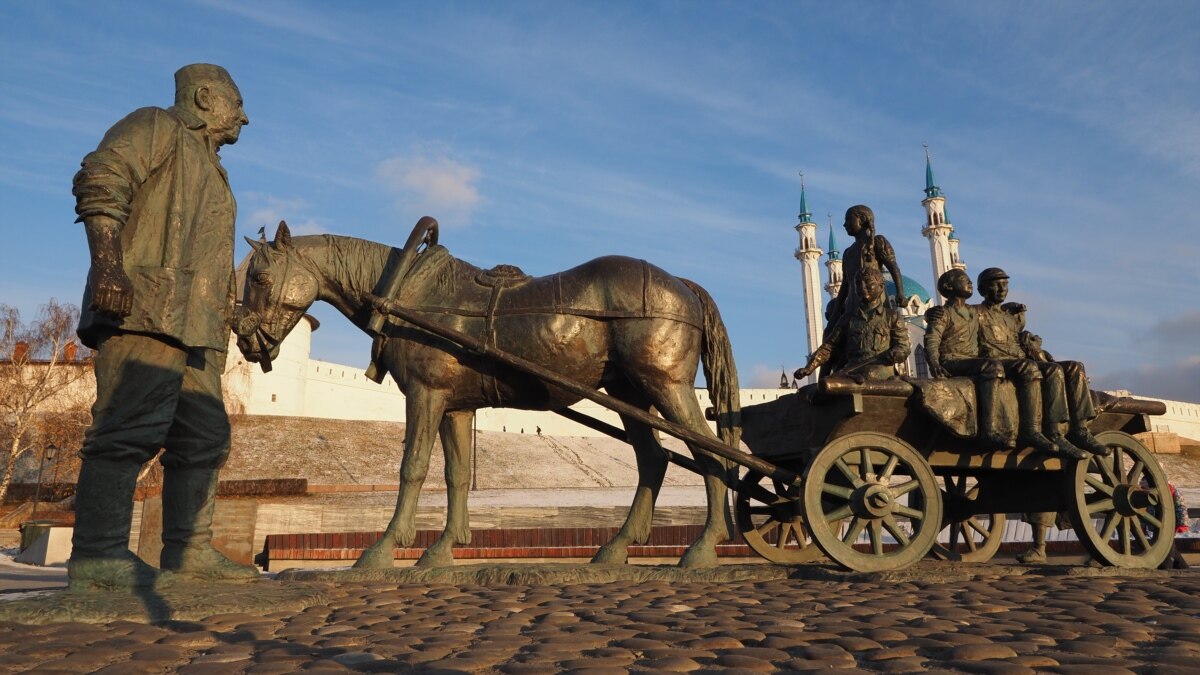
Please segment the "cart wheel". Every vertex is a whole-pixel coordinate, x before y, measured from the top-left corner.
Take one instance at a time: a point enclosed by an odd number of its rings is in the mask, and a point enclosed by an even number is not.
[[[796,564],[809,562],[822,556],[821,551],[812,542],[810,533],[802,518],[800,500],[800,488],[771,479],[756,471],[750,470],[741,479],[736,488],[736,521],[743,538],[754,552],[772,562],[784,564]]]
[[[1068,512],[1078,537],[1096,560],[1108,565],[1130,568],[1156,568],[1165,560],[1173,545],[1176,523],[1174,503],[1165,475],[1157,461],[1141,443],[1124,432],[1108,431],[1096,435],[1098,440],[1113,451],[1109,457],[1094,457],[1076,462],[1073,469],[1067,472],[1069,480]]]
[[[906,443],[892,436],[871,432],[857,432],[838,438],[818,453],[806,471],[803,492],[803,514],[818,547],[830,558],[849,569],[866,572],[900,569],[919,560],[929,552],[942,525],[942,501],[936,478],[925,459]],[[865,539],[867,550],[862,552],[854,546],[861,539]]]
[[[956,513],[955,503],[975,501],[979,493],[978,484],[967,486],[967,477],[944,476],[943,506],[944,514],[942,533],[947,533],[943,542],[941,535],[931,549],[931,555],[942,560],[955,560],[965,562],[986,562],[993,557],[1001,545],[1007,520],[1004,513],[972,515],[962,520],[953,520]]]

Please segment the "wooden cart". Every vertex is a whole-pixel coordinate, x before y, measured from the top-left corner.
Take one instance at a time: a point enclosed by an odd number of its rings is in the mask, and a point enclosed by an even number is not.
[[[931,553],[946,559],[985,561],[1000,547],[1008,513],[1066,512],[1079,538],[1094,559],[1110,566],[1156,568],[1170,552],[1175,526],[1173,502],[1164,473],[1152,454],[1130,434],[1150,430],[1149,416],[1166,412],[1162,402],[1100,396],[1099,414],[1089,428],[1113,453],[1074,462],[1028,449],[991,450],[954,435],[922,409],[913,386],[901,380],[863,384],[831,376],[812,387],[742,410],[743,439],[755,456],[805,476],[800,485],[788,485],[752,469],[745,472],[735,487],[737,522],[748,545],[765,558],[780,563],[803,563],[824,555],[847,568],[862,571],[898,570]]]

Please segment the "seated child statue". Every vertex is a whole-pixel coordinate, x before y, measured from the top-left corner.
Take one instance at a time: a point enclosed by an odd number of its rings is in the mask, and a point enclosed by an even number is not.
[[[825,331],[823,343],[810,357],[806,365],[795,372],[795,379],[803,379],[832,358],[836,351],[840,356],[841,367],[831,374],[851,377],[859,382],[890,379],[896,376],[895,365],[907,359],[911,349],[906,327],[898,311],[886,307],[884,300],[884,279],[878,267],[864,266],[858,272],[855,278],[857,301],[851,309],[840,316],[835,324]]]

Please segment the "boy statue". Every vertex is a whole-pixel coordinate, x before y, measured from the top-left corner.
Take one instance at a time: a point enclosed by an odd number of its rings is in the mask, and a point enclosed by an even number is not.
[[[965,303],[974,293],[970,277],[961,269],[951,269],[940,276],[937,282],[937,291],[947,300],[944,305],[930,308],[926,313],[927,326],[924,341],[928,366],[933,377],[967,376],[974,379],[979,422],[978,440],[989,447],[1002,448],[1012,446],[1007,437],[997,430],[997,410],[1000,385],[1004,378],[1004,370],[999,362],[983,357],[980,352],[978,307]]]

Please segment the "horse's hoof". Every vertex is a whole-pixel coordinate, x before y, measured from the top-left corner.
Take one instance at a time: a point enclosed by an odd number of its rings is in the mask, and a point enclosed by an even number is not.
[[[620,547],[605,545],[594,555],[590,562],[593,564],[601,564],[622,565],[626,563],[628,558],[628,553],[626,547]]]
[[[715,548],[709,547],[698,548],[694,546],[687,550],[679,562],[679,567],[690,569],[709,568],[718,566],[719,562],[716,553]]]
[[[386,569],[394,566],[394,560],[390,547],[385,549],[372,546],[363,552],[359,559],[353,565],[353,569]]]
[[[441,548],[431,547],[425,551],[415,564],[415,567],[430,568],[452,566],[454,561],[452,550],[448,548]]]

